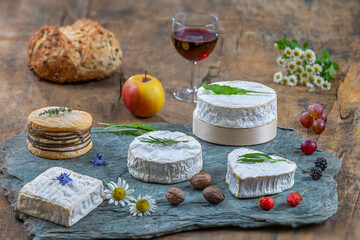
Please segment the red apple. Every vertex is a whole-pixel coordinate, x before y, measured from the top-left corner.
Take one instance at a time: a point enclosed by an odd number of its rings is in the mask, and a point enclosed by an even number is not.
[[[129,78],[125,83],[122,90],[122,97],[125,105],[128,110],[134,115],[138,117],[150,117],[156,115],[160,111],[164,104],[165,98],[165,94],[161,82],[154,77],[149,75],[145,73],[146,74],[141,74],[135,75]]]

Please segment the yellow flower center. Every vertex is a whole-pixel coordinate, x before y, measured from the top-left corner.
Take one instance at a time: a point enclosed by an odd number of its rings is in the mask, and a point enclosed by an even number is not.
[[[315,66],[314,69],[315,72],[319,72],[319,67]]]
[[[141,200],[137,201],[136,206],[136,208],[139,212],[143,213],[149,209],[149,202],[145,199],[139,199]]]
[[[296,56],[296,57],[300,55],[299,51],[294,51],[294,56]]]
[[[311,58],[312,56],[312,54],[310,53],[306,53],[306,58]]]
[[[314,76],[310,75],[312,76],[309,76],[309,81],[312,82],[314,81]]]
[[[280,79],[280,75],[276,75],[276,79]]]
[[[312,69],[311,68],[307,68],[307,72],[312,73]]]
[[[289,55],[291,54],[291,50],[286,50],[286,54]]]
[[[294,65],[290,64],[289,67],[292,71],[295,67]]]
[[[116,188],[113,192],[112,195],[114,199],[118,201],[124,199],[126,194],[124,189],[120,188]]]

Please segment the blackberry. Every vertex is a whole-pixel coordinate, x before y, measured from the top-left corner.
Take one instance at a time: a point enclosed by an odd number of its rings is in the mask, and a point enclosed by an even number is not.
[[[318,157],[314,163],[315,163],[315,166],[319,168],[323,171],[327,168],[327,160],[325,158],[319,157]]]
[[[317,167],[312,168],[310,169],[310,173],[309,173],[313,180],[319,180],[322,176],[322,172],[321,168]]]

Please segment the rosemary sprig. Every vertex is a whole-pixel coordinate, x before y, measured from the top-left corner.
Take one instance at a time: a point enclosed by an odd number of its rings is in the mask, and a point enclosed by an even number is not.
[[[72,107],[59,107],[57,108],[50,108],[46,110],[45,110],[38,115],[41,116],[46,114],[53,115],[58,115],[60,112],[69,113],[74,109]],[[75,109],[77,110],[81,110],[81,107],[78,105]]]
[[[215,94],[220,95],[220,94],[225,95],[234,95],[238,94],[243,95],[249,93],[270,94],[275,94],[271,92],[262,92],[247,90],[239,88],[233,87],[228,86],[224,85],[213,84],[209,85],[205,83],[204,83],[201,85],[205,88],[204,89],[213,91]]]
[[[167,146],[182,142],[188,142],[188,140],[178,141],[179,140],[174,140],[167,138],[157,138],[150,136],[149,137],[145,137],[141,138],[140,142],[145,142],[153,144],[160,144],[166,146]]]
[[[94,130],[90,131],[93,133],[98,133],[102,132],[109,133],[117,133],[127,135],[139,136],[145,133],[152,131],[156,131],[157,129],[154,127],[149,125],[133,123],[134,124],[119,124],[103,123],[99,123],[97,124],[108,126],[103,130]],[[112,129],[110,128],[115,128],[113,127],[125,127],[125,129]]]
[[[284,159],[276,159],[272,158],[268,155],[261,153],[252,153],[250,154],[246,154],[239,156],[238,157],[238,162],[247,163],[265,162],[276,163],[274,162],[283,161],[288,161]]]

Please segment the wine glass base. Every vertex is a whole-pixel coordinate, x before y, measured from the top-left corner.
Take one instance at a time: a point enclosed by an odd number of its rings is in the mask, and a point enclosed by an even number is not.
[[[174,96],[177,100],[189,103],[196,103],[197,101],[197,89],[183,88],[184,89],[180,89],[173,93]]]

